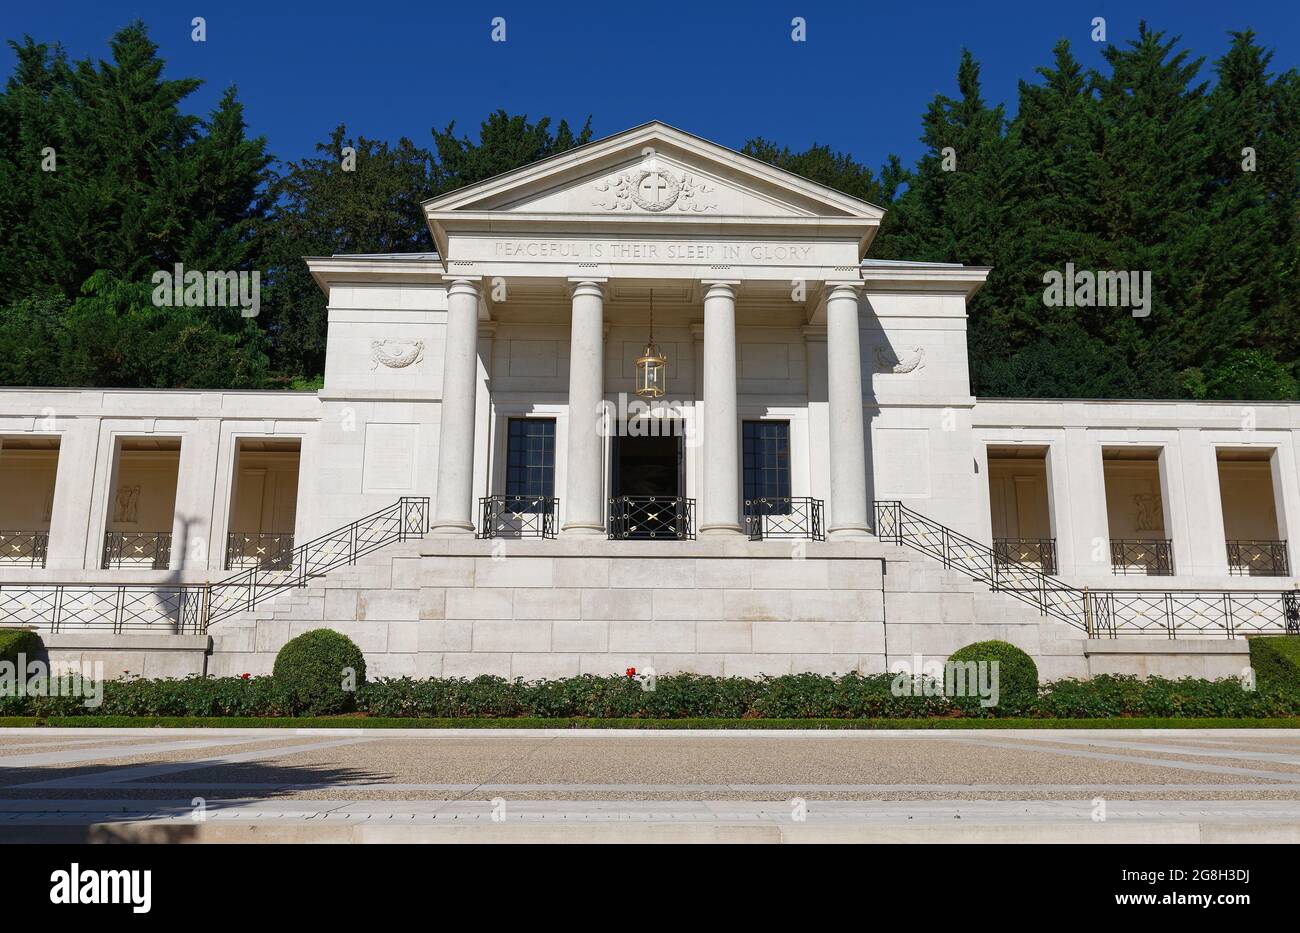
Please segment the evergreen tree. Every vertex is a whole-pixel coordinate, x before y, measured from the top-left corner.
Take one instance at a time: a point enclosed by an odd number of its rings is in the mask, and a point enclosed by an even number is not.
[[[316,147],[318,155],[286,164],[278,173],[272,186],[276,201],[271,216],[267,249],[270,271],[262,322],[271,338],[275,368],[285,378],[323,373],[327,328],[326,299],[304,263],[304,257],[349,253],[418,253],[432,250],[420,203],[432,193],[433,156],[404,137],[394,145],[362,137],[351,138],[341,125]]]
[[[478,143],[465,136],[457,138],[454,121],[441,131],[432,130],[437,153],[437,164],[434,176],[434,194],[442,194],[505,173],[589,142],[592,136],[590,115],[576,135],[565,120],[560,121],[554,132],[550,130],[551,118],[545,117],[531,124],[525,115],[510,115],[504,110],[498,110],[489,116],[480,126]]]

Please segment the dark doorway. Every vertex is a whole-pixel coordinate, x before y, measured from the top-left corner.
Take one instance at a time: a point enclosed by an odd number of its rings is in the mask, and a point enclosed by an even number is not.
[[[677,497],[680,493],[682,482],[682,436],[672,434],[661,434],[656,436],[619,436],[614,438],[615,449],[613,458],[614,472],[612,479],[612,491],[615,496],[646,496]]]
[[[681,539],[693,536],[690,500],[684,499],[684,435],[673,422],[662,420],[652,426],[635,424],[636,434],[626,430],[612,439],[610,519],[611,537],[653,539],[658,538]]]

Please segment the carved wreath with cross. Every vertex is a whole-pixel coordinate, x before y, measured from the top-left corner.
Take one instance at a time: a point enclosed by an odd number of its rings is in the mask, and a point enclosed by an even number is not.
[[[714,193],[712,189],[688,175],[677,177],[664,169],[644,169],[638,171],[625,173],[612,180],[606,180],[596,185],[596,190],[604,195],[593,200],[596,206],[609,210],[629,210],[634,206],[655,213],[666,211],[675,205],[682,211],[702,212],[717,207],[716,203],[701,196]]]

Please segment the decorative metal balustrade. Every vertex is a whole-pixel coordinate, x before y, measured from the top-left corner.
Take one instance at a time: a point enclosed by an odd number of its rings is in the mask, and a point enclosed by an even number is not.
[[[1037,566],[1047,575],[1056,575],[1056,558],[1055,539],[995,538],[993,542],[993,550],[997,559],[1004,564],[1015,563]]]
[[[1169,576],[1174,574],[1173,553],[1171,540],[1149,539],[1112,539],[1110,543],[1112,572],[1121,575],[1136,575]]]
[[[559,501],[556,497],[541,496],[495,495],[480,498],[479,503],[480,508],[479,525],[475,536],[481,539],[505,537],[516,538],[529,537],[552,538],[556,537],[556,518]]]
[[[825,539],[823,520],[823,500],[805,497],[761,497],[744,500],[744,512],[745,532],[751,540],[774,539],[807,539],[820,541]]]
[[[1287,550],[1287,541],[1249,540],[1227,540],[1227,550],[1229,573],[1233,575],[1248,576],[1289,576],[1289,564]]]
[[[655,496],[622,496],[609,498],[608,539],[657,540],[692,540],[695,536],[694,514],[695,500],[683,497]]]
[[[101,564],[102,569],[138,568],[160,570],[167,570],[170,564],[171,544],[171,532],[134,532],[110,531],[105,533],[103,552]]]
[[[21,565],[31,567],[45,567],[48,545],[48,532],[40,531],[0,531],[0,563]]]
[[[52,633],[71,632],[202,634],[206,629],[204,614],[208,587],[201,585],[165,585],[143,584],[125,585],[25,584],[0,584],[0,620],[7,624],[33,626]]]
[[[428,532],[430,519],[429,498],[404,497],[394,504],[294,548],[290,565],[285,569],[253,567],[208,586],[205,626],[241,611],[252,609],[259,603],[287,589],[305,586],[308,581],[340,566],[355,564],[357,559],[389,544],[422,537]]]
[[[894,501],[877,501],[874,505],[876,533],[880,540],[905,546],[934,558],[949,568],[1036,607],[1040,613],[1070,624],[1095,638],[1138,636],[1177,638],[1202,636],[1234,638],[1243,634],[1300,633],[1300,591],[1099,590],[1069,586],[1043,572],[1040,567],[1015,560]]]
[[[430,511],[428,497],[403,497],[398,502],[290,550],[287,562],[274,566],[259,564],[214,583],[186,585],[124,585],[0,583],[0,623],[34,626],[49,631],[165,632],[176,634],[202,634],[212,623],[255,606],[287,589],[305,586],[309,581],[337,567],[353,564],[360,558],[391,543],[421,538],[429,531]]]
[[[228,534],[224,566],[228,571],[255,567],[264,567],[272,569],[287,569],[292,566],[294,550],[294,537],[292,533],[253,533],[233,532]]]

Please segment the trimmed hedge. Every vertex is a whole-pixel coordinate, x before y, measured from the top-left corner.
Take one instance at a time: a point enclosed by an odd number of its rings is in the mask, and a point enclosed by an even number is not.
[[[37,632],[25,629],[0,629],[0,661],[7,661],[16,664],[19,654],[24,655],[27,661],[35,660],[42,654],[44,646],[40,637]]]
[[[293,638],[280,649],[274,662],[272,678],[277,697],[277,705],[294,715],[327,715],[348,712],[355,708],[356,690],[365,683],[366,669],[364,657],[359,648],[345,635],[329,629],[316,629]]]
[[[1018,708],[1032,702],[1038,694],[1039,676],[1035,662],[1025,651],[1004,641],[991,640],[973,643],[957,650],[948,659],[948,664],[965,664],[969,662],[998,664],[997,672],[998,698],[999,705],[1011,705]],[[959,704],[965,708],[979,704],[979,697],[968,696]]]
[[[658,676],[654,690],[645,690],[636,678],[584,676],[551,681],[510,681],[495,677],[382,680],[361,685],[354,696],[356,712],[365,716],[407,718],[686,719],[854,719],[1031,718],[1035,719],[1177,717],[1271,718],[1300,716],[1300,691],[1262,685],[1255,691],[1243,690],[1236,678],[1215,681],[1104,675],[1085,681],[1065,680],[1042,686],[1031,699],[986,708],[940,696],[895,696],[895,674],[825,676],[804,674],[756,679],[679,674]],[[0,696],[0,716],[268,717],[308,715],[307,707],[272,677],[234,678],[191,678],[183,680],[124,680],[105,683],[102,706],[88,709],[78,697]]]
[[[1276,687],[1300,692],[1300,636],[1281,636],[1253,637],[1248,640],[1252,665],[1259,685]]]

